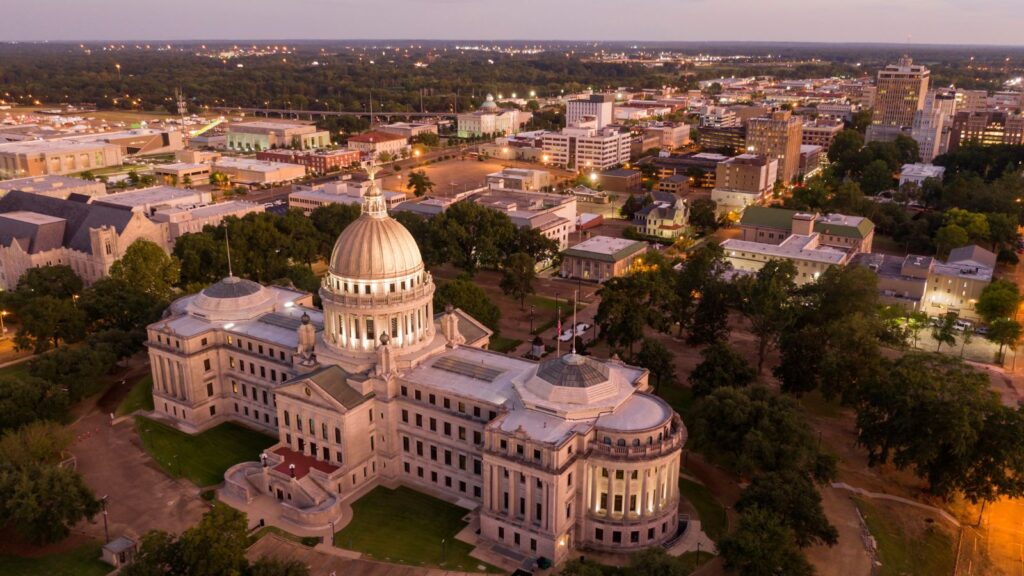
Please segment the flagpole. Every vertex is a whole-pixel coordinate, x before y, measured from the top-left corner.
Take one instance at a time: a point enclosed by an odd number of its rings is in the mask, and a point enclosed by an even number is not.
[[[575,332],[577,328],[577,312],[578,294],[578,290],[574,292],[573,315],[573,321],[572,332],[573,336],[572,341],[572,353],[575,354],[576,350],[575,342],[576,336]]]

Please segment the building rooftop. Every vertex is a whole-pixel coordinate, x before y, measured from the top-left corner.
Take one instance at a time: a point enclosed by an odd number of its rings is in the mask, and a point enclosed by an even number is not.
[[[564,255],[581,257],[610,262],[615,262],[641,251],[645,251],[648,247],[645,242],[621,238],[616,238],[605,236],[595,236],[576,245],[564,251]]]
[[[866,218],[839,214],[816,215],[814,230],[826,235],[865,238],[874,230],[874,224]],[[792,230],[792,218],[800,212],[793,210],[756,206],[749,206],[744,211],[740,221],[740,225],[783,230]]]
[[[259,172],[272,172],[277,171],[288,165],[276,162],[264,161],[252,159],[221,157],[214,161],[214,167],[222,167]]]
[[[61,245],[83,252],[91,252],[90,229],[111,226],[119,235],[123,232],[135,214],[127,207],[60,199],[16,190],[8,193],[0,198],[0,214],[22,211],[39,213],[65,220]],[[15,237],[15,232],[8,227],[0,226],[0,246],[9,246]]]
[[[367,143],[396,141],[397,140],[405,141],[407,137],[392,133],[380,131],[371,131],[364,133],[349,137],[347,141],[352,142]]]
[[[739,252],[763,255],[769,257],[775,257],[819,262],[827,264],[842,264],[850,254],[846,251],[831,247],[818,244],[818,233],[810,235],[791,235],[779,245],[734,239],[729,239],[720,244],[727,253]]]
[[[38,176],[0,181],[0,192],[14,190],[20,190],[40,194],[45,194],[69,188],[79,188],[85,186],[102,186],[102,184],[94,181],[57,175]]]
[[[98,198],[93,202],[109,205],[115,205],[133,208],[168,202],[196,200],[200,202],[203,194],[197,191],[167,186],[156,186],[154,187],[109,194]]]

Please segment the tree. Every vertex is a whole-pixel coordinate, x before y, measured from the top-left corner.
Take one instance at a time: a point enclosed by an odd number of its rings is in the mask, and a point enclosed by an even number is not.
[[[662,343],[650,338],[644,338],[640,350],[633,360],[635,364],[648,369],[654,378],[656,388],[660,388],[663,383],[670,383],[675,380],[674,357]]]
[[[173,254],[180,264],[179,283],[190,293],[224,278],[228,272],[226,245],[223,239],[223,228],[215,228],[207,226],[202,232],[185,234],[179,237],[175,242]]]
[[[528,254],[520,252],[510,256],[503,270],[500,285],[502,291],[506,294],[520,300],[520,308],[523,309],[526,296],[534,293],[533,283],[536,277],[535,267],[537,262]]]
[[[881,192],[891,190],[894,186],[895,182],[892,171],[888,164],[884,160],[876,159],[867,165],[860,180],[861,189],[868,195],[876,195]]]
[[[248,545],[248,529],[246,515],[226,505],[216,505],[205,514],[198,525],[187,530],[180,537],[178,543],[181,560],[188,574],[200,574],[223,575],[241,574],[247,565],[245,551]]]
[[[99,391],[103,383],[102,378],[113,366],[117,359],[114,353],[106,347],[98,346],[85,346],[72,348],[62,348],[40,356],[30,362],[29,371],[32,376],[48,381],[66,390],[71,401],[76,402]]]
[[[417,197],[421,197],[433,190],[434,184],[424,170],[418,171],[411,171],[408,178],[406,188],[414,191],[414,195]]]
[[[222,189],[226,188],[230,182],[228,177],[225,173],[217,171],[211,171],[209,178],[210,183]]]
[[[953,312],[948,312],[940,318],[938,323],[933,326],[931,335],[937,344],[936,349],[937,353],[944,343],[951,347],[956,344],[956,339],[955,324],[958,318],[957,314]]]
[[[838,133],[834,138],[827,152],[827,156],[830,162],[835,163],[840,163],[854,155],[861,150],[864,144],[864,138],[861,132],[849,129],[845,129]]]
[[[623,347],[627,348],[631,357],[635,342],[643,337],[643,330],[646,324],[645,316],[637,310],[636,280],[630,276],[613,278],[605,283],[597,292],[600,299],[595,321],[600,327],[601,334],[611,347]]]
[[[138,331],[158,319],[166,305],[165,301],[160,300],[123,280],[108,277],[100,279],[83,292],[78,304],[86,315],[90,330],[94,332],[105,330],[118,330],[126,332]]]
[[[891,461],[898,469],[912,468],[915,473],[928,481],[930,491],[939,497],[948,498],[958,491],[973,501],[991,500],[1000,495],[1015,497],[1024,494],[1024,447],[1008,438],[1024,431],[1024,419],[1018,409],[1004,407],[990,388],[988,375],[975,370],[955,357],[924,353],[909,353],[888,364],[886,373],[864,389],[857,415],[858,442],[868,450],[869,464],[876,465]]]
[[[53,383],[30,376],[0,376],[0,431],[11,430],[41,420],[63,421],[68,417],[69,403],[68,394]]]
[[[25,467],[16,467],[8,463],[0,465],[0,518],[4,518],[5,525],[24,535],[36,544],[45,544],[58,541],[69,535],[71,527],[83,518],[91,518],[100,511],[100,503],[74,469],[51,465],[32,465]]]
[[[989,226],[989,221],[985,214],[972,212],[958,208],[950,208],[944,215],[944,220],[947,225],[956,225],[962,228],[967,234],[969,241],[974,242],[979,242],[986,241],[990,238],[991,232]]]
[[[1004,362],[1006,346],[1014,350],[1024,334],[1024,328],[1020,323],[1015,320],[1004,318],[1000,318],[993,321],[989,326],[989,331],[988,338],[1000,346],[998,353],[1000,363]]]
[[[690,374],[689,382],[695,396],[706,396],[723,387],[741,387],[746,386],[753,382],[756,377],[756,372],[743,357],[732,348],[726,341],[722,340],[710,344],[701,351],[702,362],[698,364]]]
[[[975,306],[977,313],[983,318],[985,322],[990,324],[999,319],[1013,318],[1021,302],[1021,296],[1017,284],[1003,279],[995,279],[983,289]]]
[[[687,342],[692,345],[709,344],[725,338],[728,333],[728,325],[729,305],[734,299],[732,287],[729,283],[720,277],[706,279],[701,291],[688,326]]]
[[[741,516],[739,525],[735,531],[722,539],[718,544],[719,552],[727,567],[735,573],[745,576],[812,576],[814,571],[797,546],[794,532],[777,514],[752,506]]]
[[[740,476],[751,477],[757,474],[792,469],[806,471],[818,481],[827,481],[835,475],[835,459],[820,451],[796,400],[791,397],[772,393],[767,387],[751,386],[743,388],[721,387],[698,401],[693,410],[692,440],[697,448]]]
[[[769,348],[775,345],[792,316],[791,309],[797,271],[792,261],[786,260],[770,260],[753,276],[741,277],[735,284],[738,295],[739,309],[750,323],[752,332],[758,341],[758,358],[757,371],[759,375],[763,372],[763,364]]]
[[[755,478],[748,487],[744,489],[735,509],[742,514],[754,508],[775,514],[785,522],[794,532],[796,543],[801,547],[817,544],[835,545],[838,540],[838,533],[835,527],[830,524],[823,510],[821,498],[811,478],[801,471],[783,470],[762,475]]]
[[[84,338],[86,320],[84,312],[75,306],[71,300],[60,300],[47,295],[29,300],[17,310],[21,326],[14,339],[16,346],[21,349],[32,349],[37,353],[45,352],[52,346],[59,346],[61,341],[76,342]]]
[[[320,234],[320,247],[319,252],[322,257],[327,258],[331,256],[335,243],[345,228],[359,217],[361,213],[360,205],[351,204],[330,203],[316,208],[310,213],[309,218],[313,225]]]
[[[0,437],[0,462],[5,462],[17,467],[23,467],[35,464],[58,464],[61,458],[62,451],[71,445],[74,437],[70,429],[50,421],[35,421],[15,429],[7,429]]]
[[[717,205],[715,201],[708,198],[699,198],[691,201],[689,220],[690,224],[702,233],[706,234],[714,231],[718,228]]]
[[[432,219],[431,224],[436,231],[436,238],[441,244],[445,253],[453,264],[472,275],[480,267],[496,267],[503,259],[503,247],[510,245],[516,233],[516,228],[507,215],[473,202],[458,202]]]
[[[467,276],[461,276],[455,279],[440,285],[435,289],[434,302],[435,310],[443,310],[445,306],[449,304],[462,310],[497,333],[501,313],[499,308],[489,300],[484,290],[477,285]]]
[[[113,263],[110,270],[110,277],[123,281],[162,301],[169,301],[174,292],[174,285],[179,281],[180,265],[176,258],[170,256],[159,246],[151,241],[140,239],[132,243],[121,258]]]
[[[82,293],[83,287],[83,280],[68,265],[54,265],[28,268],[18,281],[16,291],[26,298],[42,296],[50,296],[57,299],[69,299]]]
[[[935,244],[938,255],[943,258],[948,257],[951,250],[968,244],[969,240],[968,234],[966,230],[957,224],[948,224],[937,230],[935,234]]]

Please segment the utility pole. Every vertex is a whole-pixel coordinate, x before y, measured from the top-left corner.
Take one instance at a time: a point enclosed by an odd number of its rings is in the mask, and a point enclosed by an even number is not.
[[[107,505],[108,497],[106,494],[100,500],[102,507],[102,511],[104,523],[105,542],[108,543],[110,542],[109,534]]]

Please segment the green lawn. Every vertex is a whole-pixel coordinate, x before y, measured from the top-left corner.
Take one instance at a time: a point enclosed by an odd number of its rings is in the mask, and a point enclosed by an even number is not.
[[[490,338],[490,343],[489,348],[497,352],[508,353],[512,351],[522,343],[522,340],[507,338],[495,335]]]
[[[30,361],[25,361],[0,369],[0,377],[22,377],[30,375],[28,371]]]
[[[877,542],[878,553],[881,566],[877,576],[921,576],[952,573],[955,562],[955,546],[952,535],[934,526],[921,527],[917,536],[908,535],[904,528],[905,523],[923,521],[919,515],[913,514],[905,518],[897,514],[891,508],[876,506],[866,499],[854,498],[855,503],[863,516],[870,532]]]
[[[151,411],[154,409],[152,392],[152,376],[148,375],[141,379],[134,385],[129,393],[122,401],[117,408],[116,415],[121,416],[129,414],[137,410],[142,410]]]
[[[268,526],[262,528],[250,536],[250,542],[254,543],[263,537],[269,534],[274,534],[282,538],[310,547],[314,546],[321,541],[316,537],[303,537],[293,534],[275,526]]]
[[[451,570],[476,572],[483,571],[498,573],[502,571],[468,556],[474,547],[455,539],[455,535],[466,526],[462,519],[467,514],[467,510],[404,487],[394,490],[378,487],[353,504],[353,520],[334,537],[336,546],[361,552],[377,560],[408,565],[441,567]],[[442,551],[442,539],[445,543]]]
[[[189,435],[157,422],[143,417],[136,417],[136,427],[145,449],[169,476],[183,477],[202,487],[221,483],[226,470],[237,463],[258,460],[260,452],[276,443],[276,438],[230,423],[225,423],[197,435]]]
[[[703,551],[698,552],[694,551],[689,552],[685,552],[678,557],[680,563],[687,574],[694,572],[697,568],[714,559],[715,555],[711,553]]]
[[[59,553],[36,558],[26,558],[14,556],[0,556],[0,574],[7,576],[103,576],[113,570],[111,566],[99,560],[101,547],[100,542],[93,542],[67,552]]]
[[[727,519],[725,510],[712,495],[705,486],[689,480],[681,478],[679,484],[681,496],[691,503],[699,515],[702,530],[713,540],[718,541],[727,531]]]
[[[670,404],[670,406],[686,420],[690,411],[695,401],[691,387],[676,382],[659,385],[655,391],[657,395]]]

